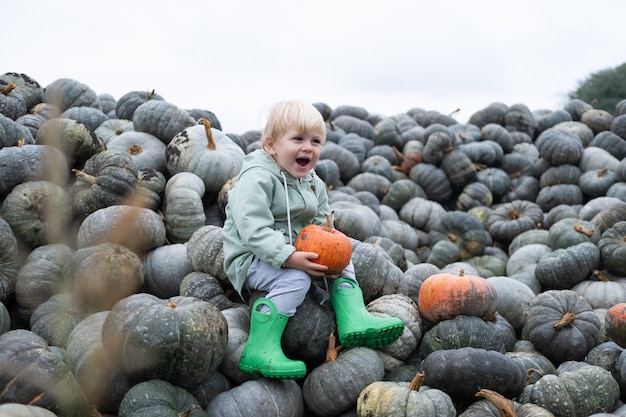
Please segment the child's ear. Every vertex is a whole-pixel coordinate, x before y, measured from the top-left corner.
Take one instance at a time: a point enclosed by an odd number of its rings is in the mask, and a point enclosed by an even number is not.
[[[265,140],[265,150],[272,155],[275,150],[274,145],[275,143],[273,138],[271,137],[267,137]]]

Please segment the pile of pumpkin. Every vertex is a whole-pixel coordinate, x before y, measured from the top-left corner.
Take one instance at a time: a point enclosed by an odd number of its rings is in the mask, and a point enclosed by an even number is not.
[[[626,416],[626,169],[626,100],[620,102],[612,114],[575,99],[559,110],[531,110],[523,104],[492,103],[462,123],[440,112],[416,108],[391,116],[370,113],[360,106],[314,103],[327,122],[328,136],[316,171],[327,183],[336,228],[351,238],[353,261],[369,312],[402,318],[406,328],[399,340],[382,349],[334,347],[334,312],[307,297],[283,333],[283,348],[288,356],[305,361],[309,372],[303,380],[272,380],[241,373],[236,367],[249,330],[250,307],[234,293],[224,273],[221,233],[228,192],[246,154],[257,147],[261,132],[226,133],[212,111],[180,108],[154,92],[132,91],[117,99],[70,78],[59,79],[44,87],[25,74],[5,73],[0,78],[0,414],[10,416],[325,416]]]

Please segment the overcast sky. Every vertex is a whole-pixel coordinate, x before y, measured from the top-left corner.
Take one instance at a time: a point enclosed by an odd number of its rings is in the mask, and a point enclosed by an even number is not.
[[[417,107],[448,114],[459,108],[454,117],[464,124],[473,113],[493,102],[524,103],[532,110],[563,108],[568,93],[592,73],[626,63],[626,37],[624,33],[626,1],[532,0],[517,1],[455,0],[444,1],[344,0],[289,1],[285,0],[174,0],[110,0],[98,2],[79,0],[32,0],[2,5],[0,73],[15,72],[27,74],[44,86],[59,78],[71,78],[90,86],[97,94],[108,93],[117,99],[128,92],[154,90],[166,100],[184,109],[201,108],[215,112],[225,132],[238,133],[262,128],[268,108],[279,100],[297,98],[332,106],[355,105],[377,114],[392,115]]]

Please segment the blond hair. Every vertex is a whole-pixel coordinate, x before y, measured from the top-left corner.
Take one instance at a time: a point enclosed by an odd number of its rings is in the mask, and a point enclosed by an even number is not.
[[[325,123],[321,114],[313,105],[307,102],[299,100],[288,100],[277,103],[273,106],[269,114],[267,122],[261,138],[261,147],[265,149],[267,138],[271,137],[276,140],[284,135],[290,128],[294,127],[299,130],[302,134],[307,134],[311,132],[319,132],[322,143],[326,141],[326,128]]]

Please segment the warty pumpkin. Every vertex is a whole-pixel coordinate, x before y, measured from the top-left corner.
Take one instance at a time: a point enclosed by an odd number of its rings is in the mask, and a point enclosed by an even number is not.
[[[455,406],[450,396],[442,390],[428,387],[423,385],[424,373],[417,373],[410,382],[376,381],[364,388],[357,399],[356,411],[358,416],[398,417],[421,416],[456,417],[457,413]]]
[[[217,308],[207,302],[191,297],[176,296],[168,299],[162,299],[146,293],[136,293],[121,300],[113,306],[103,324],[102,333],[103,345],[112,362],[130,376],[145,379],[153,378],[162,379],[182,387],[192,387],[202,382],[207,375],[217,368],[224,356],[228,337],[228,326],[225,318]]]

